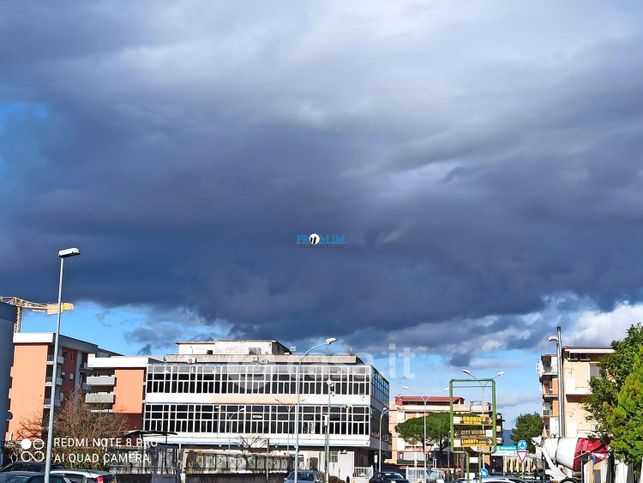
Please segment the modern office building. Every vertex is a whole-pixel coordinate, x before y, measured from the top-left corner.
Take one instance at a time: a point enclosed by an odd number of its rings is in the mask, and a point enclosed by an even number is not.
[[[353,477],[354,467],[367,467],[374,463],[380,440],[379,427],[382,410],[388,402],[389,383],[372,365],[366,364],[355,355],[294,354],[282,344],[274,340],[242,341],[178,342],[178,353],[146,361],[144,396],[138,403],[131,399],[129,407],[143,407],[142,424],[145,431],[170,433],[157,438],[158,442],[179,445],[184,449],[203,448],[244,449],[293,455],[295,443],[296,382],[298,374],[301,394],[299,436],[301,467],[324,469],[324,454],[327,417],[329,413],[330,474],[342,478]],[[116,404],[119,391],[142,395],[140,384],[145,361],[141,360],[138,366],[119,357],[96,358],[90,360],[90,367],[107,371],[95,377],[107,377],[102,387],[111,389],[97,392],[98,385],[94,383],[88,401],[98,393],[114,395],[113,412],[123,412]],[[388,436],[388,418],[386,414],[382,418],[384,456],[390,455],[390,442]],[[126,380],[116,368],[132,371]]]
[[[558,391],[562,387],[563,410],[565,425],[565,437],[592,435],[595,429],[595,422],[587,419],[588,414],[583,407],[583,402],[591,392],[590,383],[591,377],[600,377],[600,361],[605,355],[614,352],[611,347],[566,346],[562,348],[563,385],[559,384],[556,354],[542,354],[537,366],[537,371],[541,385],[542,403],[542,415],[545,422],[543,436],[561,436],[559,426],[560,413],[558,399]]]
[[[401,438],[395,429],[396,425],[408,420],[421,417],[435,413],[450,413],[450,398],[434,396],[429,397],[411,396],[396,396],[390,411],[390,431],[392,435],[392,452],[390,462],[399,465],[408,465],[423,464],[424,456],[421,443],[414,443],[408,442]],[[479,415],[492,416],[492,404],[475,401],[467,403],[461,396],[454,396],[454,411],[458,413],[468,413]],[[498,444],[502,444],[502,436],[503,422],[502,415],[498,413],[496,431]],[[438,447],[435,443],[432,447],[427,447],[427,453],[438,451]]]
[[[11,380],[9,394],[9,409],[13,416],[9,422],[6,435],[8,440],[20,438],[21,429],[30,421],[43,420],[47,415],[52,403],[58,408],[65,397],[77,390],[88,391],[87,378],[92,372],[87,363],[90,354],[102,356],[115,354],[88,342],[61,335],[59,339],[58,372],[54,379],[52,372],[55,333],[49,332],[44,333],[12,332],[13,348],[13,358],[11,370]]]

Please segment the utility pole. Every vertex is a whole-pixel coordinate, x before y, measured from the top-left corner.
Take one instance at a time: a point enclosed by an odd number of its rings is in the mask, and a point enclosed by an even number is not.
[[[270,441],[268,437],[266,440],[266,459],[265,463],[266,473],[266,483],[269,483],[270,479],[269,474],[269,470],[270,450]]]
[[[559,387],[558,390],[559,412],[559,429],[560,437],[565,437],[566,435],[565,413],[564,388],[563,359],[562,336],[562,331],[560,325],[557,328],[557,347],[558,383]]]
[[[325,450],[325,483],[329,483],[330,477],[329,473],[330,469],[329,467],[330,461],[330,423],[331,401],[331,396],[334,392],[335,384],[330,378],[326,382],[328,386],[328,400],[326,420]]]
[[[551,336],[546,339],[550,342],[556,342],[557,375],[558,381],[558,437],[565,437],[566,431],[565,425],[564,394],[563,356],[562,335],[560,326],[558,326],[556,336]]]

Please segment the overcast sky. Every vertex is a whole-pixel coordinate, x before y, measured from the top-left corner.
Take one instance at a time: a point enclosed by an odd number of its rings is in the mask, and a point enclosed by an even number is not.
[[[622,335],[629,324],[643,319],[640,303],[643,274],[643,8],[639,1],[366,1],[154,2],[4,2],[0,8],[0,171],[0,293],[51,303],[57,294],[57,249],[78,245],[84,255],[69,262],[64,296],[81,307],[63,331],[76,337],[88,328],[121,351],[161,353],[172,349],[173,340],[200,337],[278,338],[301,349],[330,334],[341,340],[341,347],[382,355],[390,346],[414,350],[432,374],[477,366],[481,372],[513,371],[524,395],[511,394],[523,409],[537,409],[536,354],[552,349],[543,340],[561,323],[568,342],[603,344]],[[345,235],[344,248],[299,248],[295,236],[314,232]],[[417,384],[427,391],[445,386],[437,377]]]

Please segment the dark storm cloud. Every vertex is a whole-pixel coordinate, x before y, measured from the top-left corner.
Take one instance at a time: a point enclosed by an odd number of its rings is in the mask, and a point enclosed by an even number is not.
[[[471,361],[472,355],[471,353],[459,353],[452,355],[449,361],[449,365],[456,367],[468,367]]]
[[[460,343],[487,344],[488,349],[534,347],[553,320],[530,323],[526,315],[546,310],[546,298],[564,292],[607,308],[622,299],[637,300],[643,275],[643,173],[643,89],[639,6],[581,2],[516,5],[509,3],[346,4],[280,3],[280,11],[259,2],[250,10],[228,3],[102,2],[49,6],[25,1],[5,8],[0,23],[4,36],[16,40],[1,44],[0,106],[22,105],[20,113],[0,109],[2,275],[0,291],[48,301],[57,278],[51,254],[64,245],[80,245],[85,253],[66,279],[69,294],[108,306],[132,304],[170,311],[184,306],[205,321],[231,323],[230,334],[295,340],[332,334],[357,347],[374,347],[384,340],[450,350]],[[297,233],[344,233],[349,243],[342,249],[301,249],[294,244]],[[129,335],[150,349],[177,335],[175,325],[149,323]],[[453,361],[464,361],[465,353],[456,351]],[[501,347],[493,337],[505,333]]]

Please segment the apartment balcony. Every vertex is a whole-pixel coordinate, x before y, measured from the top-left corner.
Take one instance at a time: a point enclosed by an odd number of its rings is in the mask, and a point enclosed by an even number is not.
[[[88,376],[86,379],[86,383],[90,386],[114,386],[116,380],[115,376],[103,375],[98,376],[94,375],[95,376]]]
[[[543,364],[541,360],[537,364],[537,373],[540,379],[544,376],[557,376],[557,367],[549,364]]]
[[[48,355],[47,358],[47,365],[53,365],[54,358],[53,355]],[[58,365],[62,365],[64,363],[64,359],[63,357],[59,355],[57,358],[57,361]]]
[[[554,413],[553,409],[543,409],[542,412],[543,417],[554,417],[558,415],[554,414]]]
[[[591,389],[588,387],[578,386],[575,384],[575,380],[571,379],[573,380],[566,381],[565,386],[565,396],[585,396],[591,394]]]
[[[89,404],[93,403],[100,404],[114,404],[114,392],[98,392],[96,393],[90,393],[86,394],[85,398],[85,402]]]
[[[543,391],[543,398],[548,399],[554,399],[558,397],[558,394],[552,390],[545,390],[547,391]]]
[[[52,382],[52,378],[51,376],[47,376],[45,382],[45,386],[51,386]],[[62,377],[56,377],[56,385],[58,386],[62,385],[63,379],[62,381]]]
[[[576,387],[569,391],[566,391],[566,396],[586,396],[591,394],[591,389],[587,387]]]

